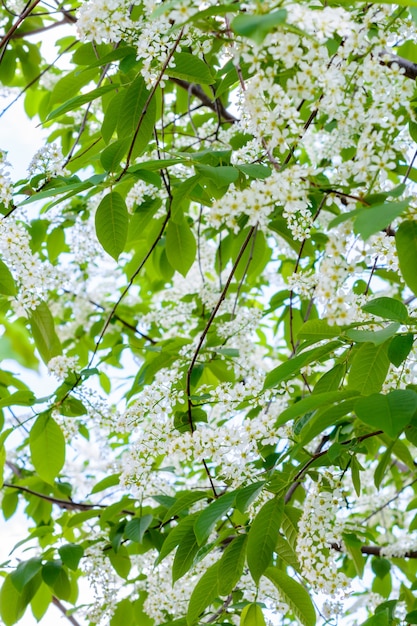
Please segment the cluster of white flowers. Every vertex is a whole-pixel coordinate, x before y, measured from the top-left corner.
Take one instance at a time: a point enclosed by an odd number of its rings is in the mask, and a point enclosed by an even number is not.
[[[238,218],[243,215],[248,216],[248,225],[253,226],[257,225],[259,229],[269,232],[269,220],[274,210],[279,206],[284,207],[283,215],[294,238],[301,241],[309,236],[312,220],[312,215],[309,209],[307,176],[311,173],[309,167],[302,167],[295,165],[279,172],[275,170],[266,180],[256,180],[245,189],[240,190],[232,185],[227,193],[221,199],[214,202],[208,216],[208,223],[217,228],[225,225],[236,233],[240,230]]]
[[[68,374],[77,370],[78,358],[73,356],[59,355],[54,357],[49,361],[47,365],[49,373],[54,375],[60,380],[64,380],[68,375]]]
[[[8,206],[12,200],[12,182],[9,174],[7,170],[10,166],[10,164],[7,160],[7,154],[4,150],[0,150],[0,202],[1,202]]]
[[[28,173],[30,177],[32,177],[38,174],[42,174],[45,178],[47,180],[57,176],[65,176],[67,172],[64,166],[64,159],[61,148],[56,144],[48,144],[38,150],[34,155],[28,167]]]
[[[57,270],[46,261],[41,261],[38,254],[32,252],[30,245],[30,235],[23,225],[12,216],[0,222],[0,256],[11,271],[19,287],[18,294],[12,302],[13,307],[18,315],[26,316],[28,310],[34,310],[47,295],[49,290],[58,284],[62,284],[62,275],[58,278]]]
[[[136,206],[140,206],[144,201],[157,198],[160,194],[159,189],[155,186],[142,180],[138,180],[128,193],[126,199],[126,203],[127,207],[132,214]]]
[[[345,591],[349,589],[350,583],[346,575],[338,570],[336,559],[337,552],[332,548],[332,544],[342,545],[342,535],[344,528],[344,521],[337,515],[342,505],[343,499],[338,480],[328,471],[310,489],[304,502],[303,513],[299,523],[299,532],[297,540],[297,554],[303,575],[308,582],[315,591],[324,593],[338,600],[342,599]]]

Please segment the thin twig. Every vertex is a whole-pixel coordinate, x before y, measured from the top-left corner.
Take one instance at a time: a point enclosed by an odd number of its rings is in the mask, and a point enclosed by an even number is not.
[[[58,598],[56,596],[52,596],[52,604],[54,604],[61,612],[70,623],[74,626],[81,626],[79,622],[75,619],[73,615],[69,614],[68,611]]]

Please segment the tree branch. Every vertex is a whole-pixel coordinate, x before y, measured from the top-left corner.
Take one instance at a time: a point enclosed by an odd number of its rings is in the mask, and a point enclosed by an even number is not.
[[[68,611],[58,598],[56,596],[52,596],[52,604],[53,604],[57,607],[70,623],[74,626],[81,626],[80,624],[73,616],[68,613]]]
[[[381,546],[365,546],[367,545],[361,547],[361,553],[365,555],[381,556],[381,552],[384,548]],[[405,553],[400,558],[404,558],[417,559],[417,551],[409,551]],[[344,551],[341,545],[334,543],[331,544],[331,548],[339,552],[344,552]]]
[[[380,61],[381,65],[384,65],[390,67],[395,64],[399,66],[401,69],[405,70],[404,75],[408,78],[415,80],[417,77],[417,64],[402,57],[396,55],[386,50],[379,53]]]
[[[227,110],[219,98],[213,101],[203,90],[201,86],[196,84],[193,84],[181,79],[170,77],[170,81],[178,85],[200,100],[204,106],[209,108],[220,116],[225,122],[235,123],[239,120]]]
[[[11,484],[13,483],[3,482],[3,487],[19,490],[20,491],[44,500],[56,505],[62,509],[69,510],[78,510],[82,511],[99,510],[107,509],[107,505],[82,503],[58,498],[35,491],[27,487]],[[122,510],[121,512],[127,515],[135,515],[134,511],[126,510]]]

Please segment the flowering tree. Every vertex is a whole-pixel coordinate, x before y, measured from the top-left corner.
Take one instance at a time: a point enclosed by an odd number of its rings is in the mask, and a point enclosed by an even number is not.
[[[303,624],[346,622],[380,626],[417,623],[417,479],[416,297],[417,293],[416,107],[417,3],[413,0],[395,4],[276,0],[135,0],[55,0],[5,0],[1,9],[0,78],[11,102],[23,100],[27,116],[48,131],[48,143],[34,154],[25,180],[16,180],[3,150],[0,168],[0,353],[4,360],[0,374],[0,456],[3,473],[1,512],[11,526],[23,518],[27,528],[1,568],[0,616],[6,626],[17,623],[29,610],[40,622],[52,603],[73,625],[148,626]],[[72,34],[56,40],[56,60],[45,61],[42,54],[41,38],[58,34],[62,25],[73,26]]]

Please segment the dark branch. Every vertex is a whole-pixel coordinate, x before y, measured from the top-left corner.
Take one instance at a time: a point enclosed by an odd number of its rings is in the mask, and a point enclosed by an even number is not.
[[[70,623],[74,626],[80,626],[80,623],[71,615],[70,615],[65,607],[57,597],[53,596],[52,599],[52,603],[57,607]]]
[[[200,85],[190,83],[184,80],[170,77],[170,81],[178,85],[200,100],[203,104],[219,115],[225,122],[235,123],[239,120],[227,110],[219,99],[213,101],[203,90]]]
[[[383,551],[383,547],[379,546],[365,546],[367,545],[361,547],[362,554],[366,555],[381,556],[381,552]],[[401,558],[417,559],[417,551],[406,551]],[[339,552],[344,552],[343,548],[339,544],[333,543],[331,544],[331,548]]]
[[[404,70],[404,76],[405,76],[414,80],[417,78],[417,64],[409,60],[402,57],[396,55],[387,51],[382,51],[379,55],[381,64],[390,67],[395,64]]]

